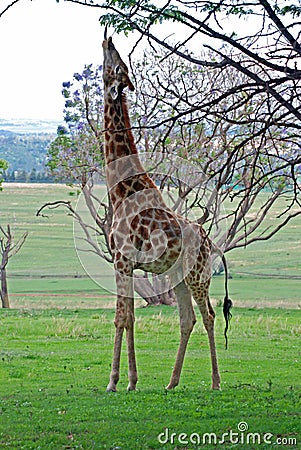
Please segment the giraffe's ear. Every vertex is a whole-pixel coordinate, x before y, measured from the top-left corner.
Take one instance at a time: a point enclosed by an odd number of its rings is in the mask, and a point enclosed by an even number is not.
[[[110,90],[110,93],[113,100],[116,100],[118,96],[118,89],[116,85],[113,85]]]

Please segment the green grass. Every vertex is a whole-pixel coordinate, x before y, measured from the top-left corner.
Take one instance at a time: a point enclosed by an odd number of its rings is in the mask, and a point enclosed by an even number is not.
[[[290,446],[277,446],[277,448],[300,448],[300,359],[299,349],[301,311],[236,309],[231,328],[229,350],[224,349],[222,311],[217,309],[217,344],[223,391],[217,392],[210,389],[211,376],[207,337],[199,320],[190,341],[180,384],[174,391],[168,392],[163,388],[169,381],[179,338],[177,313],[173,308],[137,309],[136,340],[139,377],[138,392],[126,392],[127,380],[126,352],[123,348],[119,389],[117,394],[107,394],[105,390],[109,377],[114,331],[112,310],[66,310],[0,311],[1,337],[0,387],[1,397],[0,447],[11,449],[136,449],[250,448],[271,449],[271,444],[251,445],[235,445],[228,440],[222,445],[182,445],[178,439],[181,432],[196,438],[195,432],[202,438],[204,433],[214,433],[220,441],[224,432],[237,432],[239,422],[247,422],[250,433],[271,433],[273,445],[277,439],[295,439]],[[160,443],[157,436],[166,430],[177,435],[174,442]]]
[[[16,236],[25,231],[29,231],[29,236],[21,252],[16,255],[12,261],[10,271],[12,276],[22,276],[26,277],[35,276],[73,276],[84,273],[76,255],[73,241],[72,220],[62,208],[50,211],[44,210],[48,217],[37,217],[36,213],[44,203],[59,200],[70,200],[76,203],[76,196],[69,196],[76,191],[63,185],[6,184],[0,195],[1,208],[0,215],[1,224],[8,222],[15,228]]]

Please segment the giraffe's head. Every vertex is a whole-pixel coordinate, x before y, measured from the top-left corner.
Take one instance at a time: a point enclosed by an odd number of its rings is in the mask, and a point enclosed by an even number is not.
[[[134,90],[134,87],[128,76],[128,68],[121,58],[112,41],[110,36],[107,40],[105,36],[103,43],[104,60],[103,67],[103,71],[104,87],[108,94],[112,97],[113,101],[119,98],[124,88],[127,87],[132,91]]]

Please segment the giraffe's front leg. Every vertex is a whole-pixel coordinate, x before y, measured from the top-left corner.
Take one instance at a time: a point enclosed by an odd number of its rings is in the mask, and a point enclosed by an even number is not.
[[[126,311],[125,298],[118,296],[117,301],[115,317],[115,329],[114,352],[112,366],[109,383],[107,387],[107,392],[116,392],[116,387],[119,380],[120,362],[121,351],[123,334],[125,325],[125,318],[124,309]]]
[[[137,381],[137,373],[134,344],[134,310],[133,287],[133,283],[132,274],[124,274],[117,270],[115,271],[118,295],[117,296],[117,302],[115,318],[115,325],[116,329],[115,333],[114,352],[110,381],[107,387],[107,391],[115,392],[117,384],[119,380],[121,349],[124,329],[126,329],[129,367],[129,381],[128,390],[135,390]]]

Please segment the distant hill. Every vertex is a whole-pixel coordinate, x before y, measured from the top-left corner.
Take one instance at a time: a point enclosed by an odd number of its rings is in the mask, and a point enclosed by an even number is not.
[[[0,158],[5,159],[9,164],[8,173],[19,172],[31,173],[32,171],[39,172],[44,172],[45,170],[47,148],[56,135],[56,130],[59,123],[55,122],[24,120],[17,120],[9,121],[0,119]]]
[[[3,132],[7,131],[9,132],[13,132],[17,134],[55,134],[58,126],[62,123],[58,121],[32,120],[34,119],[18,119],[6,120],[0,118],[0,128]]]

